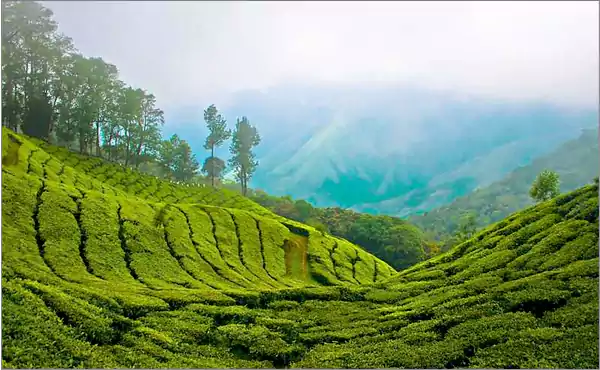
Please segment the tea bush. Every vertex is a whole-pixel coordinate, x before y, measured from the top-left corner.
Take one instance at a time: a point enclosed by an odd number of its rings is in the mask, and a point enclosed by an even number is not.
[[[275,215],[246,198],[226,190],[172,183],[110,163],[17,135],[3,128],[2,209],[2,365],[7,368],[123,368],[269,368],[273,367],[354,368],[398,367],[403,368],[598,368],[598,187],[593,184],[524,210],[480,232],[449,251],[399,272],[355,245],[302,224]]]

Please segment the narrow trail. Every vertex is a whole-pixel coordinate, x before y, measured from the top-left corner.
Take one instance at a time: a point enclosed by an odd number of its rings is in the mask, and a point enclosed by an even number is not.
[[[221,258],[227,266],[238,274],[252,286],[255,283],[242,275],[241,271],[240,271],[234,266],[227,261],[224,256],[220,247],[219,246],[219,242],[216,231],[216,223],[210,211],[206,210],[207,209],[202,209],[208,216],[212,226],[212,232],[216,247],[218,251]]]
[[[351,259],[352,267],[352,276],[355,281],[360,285],[361,284],[356,277],[356,263],[360,260],[358,254],[358,250],[355,249],[355,258]]]
[[[242,288],[246,289],[248,287],[236,282],[231,280],[222,275],[220,268],[216,266],[206,258],[204,256],[201,252],[200,247],[195,241],[194,235],[191,223],[188,214],[180,208],[178,207],[185,217],[189,231],[189,236],[199,255],[213,270],[216,274],[224,280],[236,285]],[[219,246],[218,240],[216,236],[216,226],[213,219],[209,212],[205,211],[204,212],[208,216],[212,226],[212,231],[213,237],[215,241],[215,245],[220,257],[224,264],[238,275],[241,279],[246,281],[250,285],[253,283],[237,272],[235,268],[228,263],[224,258],[220,249]]]
[[[28,174],[31,173],[31,160],[35,152],[40,151],[37,148],[30,151],[28,156],[27,159],[27,165],[28,163],[27,172]]]
[[[341,282],[342,280],[337,270],[337,264],[334,257],[335,250],[338,248],[338,244],[336,240],[334,238],[334,245],[332,249],[329,249],[329,255],[332,262],[334,275],[335,275],[337,280]]]
[[[378,265],[376,260],[374,260],[374,269],[373,282],[374,284],[377,280],[378,274]]]
[[[131,265],[132,259],[131,252],[127,246],[126,238],[125,235],[124,224],[126,220],[122,218],[121,209],[122,211],[122,205],[118,202],[117,217],[118,215],[119,227],[118,236],[121,243],[121,247],[125,255],[124,256],[126,266],[129,271],[132,278],[147,287],[154,290],[155,289],[149,286],[140,279],[135,270]]]
[[[41,164],[42,172],[42,176],[44,179],[48,179],[47,172],[46,168],[48,163],[52,158],[51,154],[50,156],[49,154],[48,156]]]

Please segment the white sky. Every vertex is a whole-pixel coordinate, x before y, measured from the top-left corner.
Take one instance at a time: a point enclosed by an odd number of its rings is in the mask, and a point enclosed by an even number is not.
[[[218,101],[238,90],[263,88],[285,82],[352,82],[387,81],[516,99],[545,99],[556,103],[594,106],[598,105],[599,51],[599,9],[597,1],[507,2],[192,2],[81,2],[43,2],[54,11],[62,32],[73,38],[79,50],[88,56],[100,56],[118,67],[125,82],[153,92],[164,110],[193,105],[200,101]]]

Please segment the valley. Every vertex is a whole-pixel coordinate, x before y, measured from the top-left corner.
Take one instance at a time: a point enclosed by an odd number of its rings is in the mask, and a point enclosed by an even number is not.
[[[527,368],[546,367],[591,368],[598,366],[598,186],[588,185],[515,214],[478,232],[474,237],[449,251],[398,273],[358,247],[291,220],[284,219],[236,193],[198,186],[186,188],[105,162],[23,137],[3,129],[2,212],[3,366],[9,368],[54,367],[326,367],[361,368],[374,367],[451,368],[458,367]],[[295,247],[282,247],[286,240],[296,240]]]
[[[451,203],[456,199],[501,180],[513,171],[553,152],[566,142],[577,139],[584,129],[597,129],[598,110],[566,108],[538,102],[517,103],[489,100],[472,96],[461,96],[432,90],[411,88],[393,85],[357,84],[338,87],[324,84],[313,86],[298,85],[275,87],[265,92],[249,91],[230,101],[222,110],[230,117],[248,113],[261,123],[263,143],[257,150],[257,159],[261,163],[253,179],[253,187],[278,196],[290,195],[295,199],[303,199],[318,207],[340,207],[373,214],[383,214],[405,218],[413,214],[424,213]]]
[[[76,368],[404,368],[427,369],[488,368],[599,368],[599,193],[597,3],[557,2],[551,4],[474,2],[436,4],[425,2],[43,2],[12,0],[1,2],[2,230],[2,367],[9,369]]]

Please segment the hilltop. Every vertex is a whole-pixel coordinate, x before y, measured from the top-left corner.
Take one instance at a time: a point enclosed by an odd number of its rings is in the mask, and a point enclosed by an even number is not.
[[[598,368],[598,185],[589,185],[517,213],[485,229],[452,250],[397,273],[385,263],[348,242],[277,215],[234,192],[171,183],[92,157],[80,155],[3,130],[2,203],[3,298],[2,319],[3,366],[9,368],[54,367],[198,367],[410,367],[415,368],[492,367],[533,368],[537,367]]]

